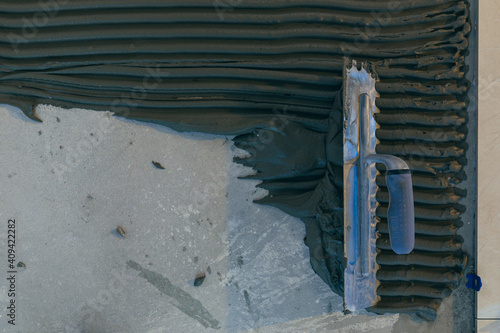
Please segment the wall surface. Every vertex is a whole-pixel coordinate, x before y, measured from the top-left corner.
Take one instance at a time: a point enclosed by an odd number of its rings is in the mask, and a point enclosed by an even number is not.
[[[478,147],[479,174],[478,185],[478,274],[482,280],[483,286],[477,297],[478,317],[478,332],[500,332],[500,291],[499,287],[500,265],[500,222],[500,208],[499,204],[500,198],[500,175],[498,175],[500,158],[500,37],[500,3],[495,0],[481,0],[479,4],[479,116],[478,124],[479,128]]]

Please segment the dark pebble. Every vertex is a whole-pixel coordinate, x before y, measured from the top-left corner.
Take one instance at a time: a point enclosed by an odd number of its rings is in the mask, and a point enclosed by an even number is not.
[[[205,273],[201,272],[203,273],[199,273],[196,277],[194,281],[194,286],[196,287],[201,285],[204,281],[206,277]]]

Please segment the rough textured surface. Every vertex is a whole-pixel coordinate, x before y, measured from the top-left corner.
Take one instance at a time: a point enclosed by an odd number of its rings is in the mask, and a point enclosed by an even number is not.
[[[7,1],[0,4],[0,18],[1,100],[22,108],[27,116],[37,119],[32,107],[39,102],[68,107],[82,106],[99,110],[110,110],[121,116],[164,124],[178,130],[245,135],[235,138],[236,145],[249,151],[252,156],[238,161],[258,170],[254,178],[265,180],[262,185],[270,194],[260,202],[276,206],[304,220],[313,268],[335,292],[342,294],[343,261],[340,163],[339,144],[341,101],[335,98],[340,90],[343,55],[368,61],[379,78],[377,104],[381,112],[376,121],[380,124],[378,152],[397,155],[409,160],[413,173],[418,231],[416,249],[402,265],[383,264],[379,273],[381,301],[373,310],[377,312],[415,312],[427,319],[434,319],[442,297],[460,281],[466,256],[461,251],[462,240],[454,231],[463,224],[460,217],[465,208],[459,201],[467,193],[457,185],[466,177],[464,172],[468,115],[466,111],[468,82],[464,76],[467,69],[464,62],[470,29],[467,2],[450,0],[432,1],[342,1],[246,1],[221,11],[197,1],[179,3],[158,1],[109,1],[105,3],[87,0],[46,11],[54,17],[36,28],[36,33],[26,35],[23,17],[32,17],[41,10],[35,1]],[[384,220],[387,209],[382,169],[379,199],[380,237],[377,243],[383,257],[389,248]],[[453,256],[452,264],[437,271],[420,258],[430,252],[436,262]],[[135,15],[126,15],[132,7]]]
[[[255,182],[236,178],[250,171],[230,162],[236,150],[229,139],[219,136],[176,132],[164,127],[114,118],[108,113],[77,109],[68,110],[47,106],[37,107],[43,123],[31,121],[15,108],[0,106],[0,135],[2,146],[0,153],[0,219],[16,218],[17,222],[17,259],[27,265],[17,276],[17,319],[15,328],[8,324],[5,310],[0,310],[0,333],[72,333],[91,332],[107,333],[168,332],[236,332],[334,313],[341,316],[342,298],[332,292],[310,267],[308,249],[303,243],[305,228],[301,221],[274,208],[257,205],[251,199],[262,197],[264,191],[255,189]],[[186,306],[194,303],[193,298],[197,300],[220,325],[220,329],[205,326],[195,318],[199,308]],[[5,309],[9,300],[6,269],[0,271],[0,308]],[[131,260],[154,274],[151,283],[126,263]],[[7,246],[6,228],[0,227],[0,256],[5,258]],[[193,280],[201,270],[207,274],[202,286],[194,287]],[[119,224],[126,232],[126,238],[117,237],[113,232]],[[160,161],[166,169],[160,170],[152,165],[151,160]],[[167,293],[162,293],[158,287],[166,287]]]

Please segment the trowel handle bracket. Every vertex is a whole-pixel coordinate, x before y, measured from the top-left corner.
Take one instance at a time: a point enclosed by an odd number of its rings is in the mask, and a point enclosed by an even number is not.
[[[389,204],[387,216],[391,246],[394,252],[398,254],[408,254],[413,250],[415,239],[415,230],[414,207],[412,182],[411,173],[406,162],[396,156],[380,154],[370,154],[367,159],[369,163],[383,163],[387,168],[386,175],[386,179],[389,195]]]

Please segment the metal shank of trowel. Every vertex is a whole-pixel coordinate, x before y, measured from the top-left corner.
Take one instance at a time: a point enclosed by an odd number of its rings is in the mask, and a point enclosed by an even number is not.
[[[414,210],[413,193],[411,173],[407,164],[405,161],[395,156],[383,154],[371,154],[369,149],[370,137],[369,125],[370,123],[370,102],[368,94],[364,93],[359,95],[358,101],[359,105],[359,160],[360,170],[364,169],[373,163],[382,163],[387,167],[386,176],[386,181],[389,193],[388,223],[391,246],[394,252],[398,254],[408,254],[413,250],[415,239],[415,227]]]

